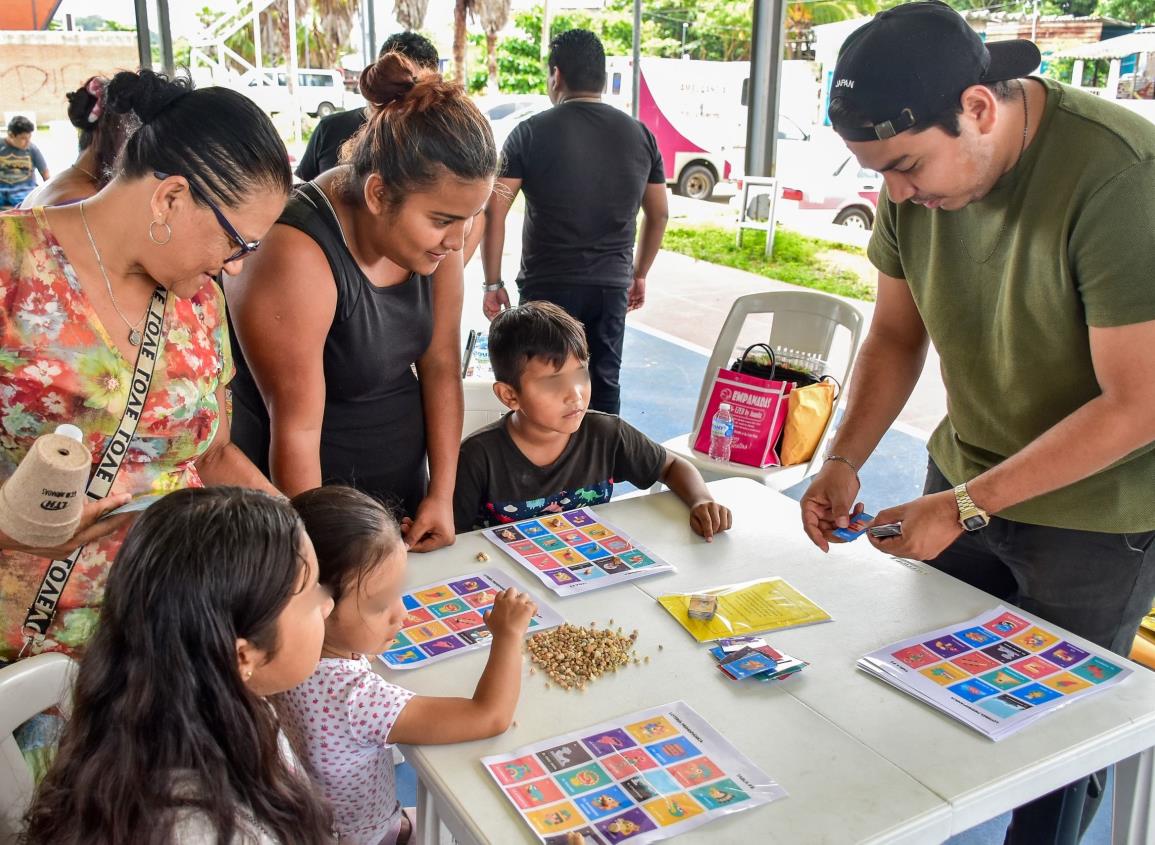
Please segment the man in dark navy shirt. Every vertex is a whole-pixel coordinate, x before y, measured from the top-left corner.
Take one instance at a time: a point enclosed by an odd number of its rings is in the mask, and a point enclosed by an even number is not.
[[[362,108],[337,113],[321,119],[310,138],[308,144],[296,171],[296,175],[304,181],[311,181],[323,172],[337,166],[341,146],[361,129],[368,119],[368,109]],[[406,31],[391,35],[382,45],[379,56],[389,52],[398,52],[409,58],[420,67],[436,71],[439,67],[439,56],[434,45],[421,35]]]

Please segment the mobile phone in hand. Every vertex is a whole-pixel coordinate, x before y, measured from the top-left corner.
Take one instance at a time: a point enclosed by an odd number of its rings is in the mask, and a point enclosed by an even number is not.
[[[881,539],[902,536],[902,527],[901,523],[891,523],[874,526],[869,529],[870,536]]]

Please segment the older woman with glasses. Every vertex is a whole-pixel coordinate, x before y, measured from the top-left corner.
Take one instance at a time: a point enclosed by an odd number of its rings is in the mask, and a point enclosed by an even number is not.
[[[107,515],[128,502],[187,487],[227,484],[273,490],[267,480],[230,441],[224,388],[234,372],[222,293],[213,280],[224,270],[235,274],[283,209],[292,183],[286,150],[267,117],[247,98],[223,88],[196,89],[143,70],[115,75],[107,87],[107,107],[139,119],[140,127],[128,139],[111,182],[98,194],[75,204],[0,214],[0,416],[0,482],[10,476],[35,439],[64,421],[78,425],[94,458],[93,480],[81,527],[72,539],[56,548],[30,548],[0,533],[0,662],[43,651],[81,649],[96,624],[107,571],[119,548],[131,514]],[[72,557],[71,572],[50,563]]]

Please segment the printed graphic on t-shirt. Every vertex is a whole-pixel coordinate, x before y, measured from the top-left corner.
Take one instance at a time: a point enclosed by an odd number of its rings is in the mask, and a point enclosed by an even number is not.
[[[33,155],[30,149],[22,149],[0,141],[0,186],[10,187],[35,184]]]
[[[490,502],[484,503],[484,518],[482,522],[492,525],[500,523],[508,523],[539,516],[563,512],[582,507],[593,506],[609,502],[613,491],[613,478],[608,480],[580,487],[573,491],[563,490],[548,497],[528,500],[517,500]]]

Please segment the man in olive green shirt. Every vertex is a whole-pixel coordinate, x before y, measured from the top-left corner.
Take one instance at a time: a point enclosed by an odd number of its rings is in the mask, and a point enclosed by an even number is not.
[[[923,368],[928,341],[940,352],[949,412],[928,443],[931,460],[924,497],[879,512],[874,523],[901,523],[901,536],[870,541],[889,554],[919,559],[1123,655],[1155,593],[1155,141],[1155,125],[1112,103],[1048,80],[1027,77],[1039,63],[1038,49],[1027,40],[984,44],[959,15],[940,2],[913,2],[882,13],[846,40],[833,77],[830,121],[862,165],[882,172],[886,184],[868,254],[880,273],[875,316],[856,365],[856,388],[827,460],[802,499],[804,529],[824,551],[834,528],[846,526],[859,489],[857,472],[901,410]],[[1016,810],[1007,842],[1074,842],[1094,811],[1086,779]]]

